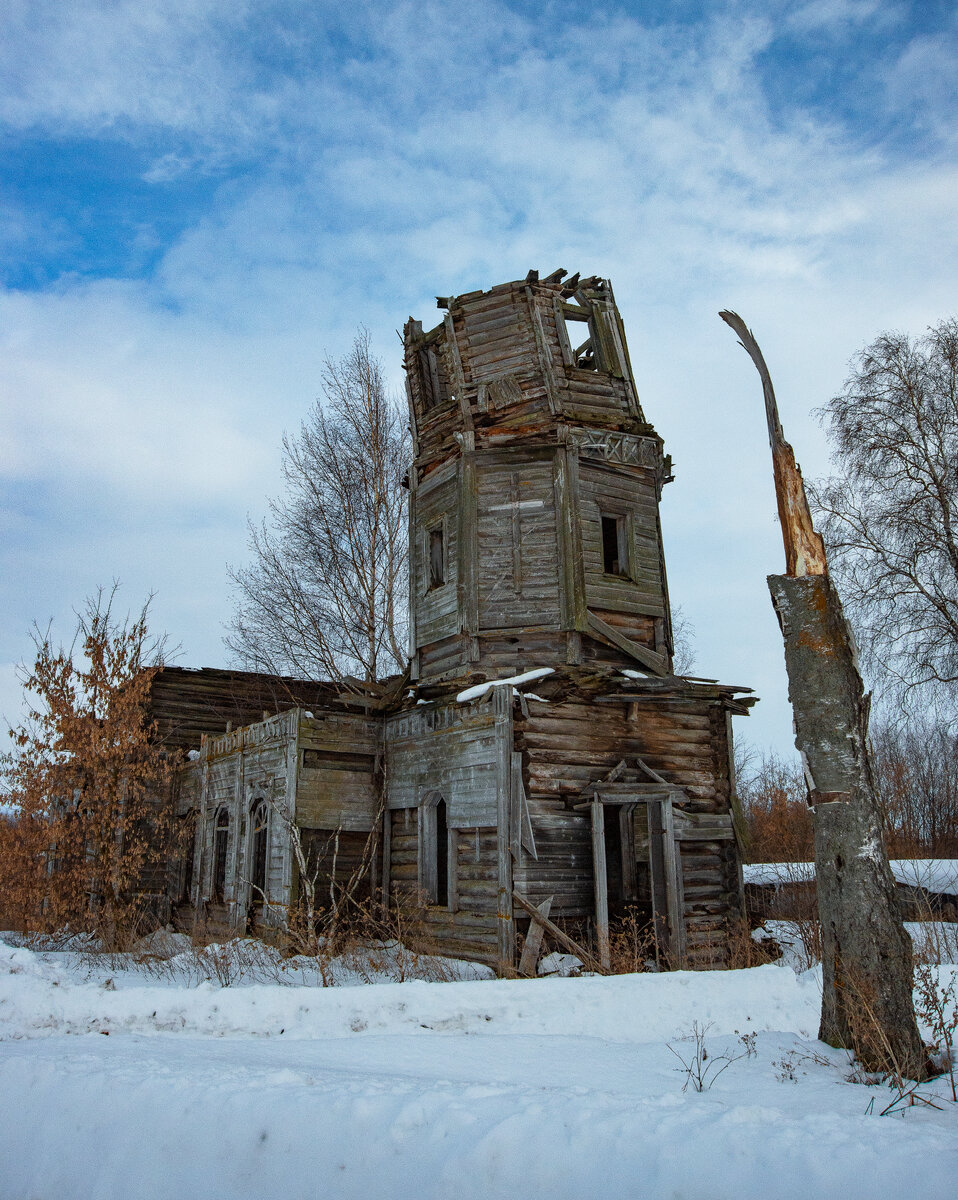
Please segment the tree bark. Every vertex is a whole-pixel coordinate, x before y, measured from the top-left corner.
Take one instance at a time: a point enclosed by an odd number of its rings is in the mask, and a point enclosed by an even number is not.
[[[823,955],[823,999],[819,1037],[828,1044],[851,1048],[867,1070],[894,1070],[909,1078],[924,1078],[927,1058],[917,1029],[912,1002],[912,948],[898,909],[894,882],[883,845],[877,804],[867,750],[868,707],[839,598],[827,575],[772,576],[767,580],[783,632],[797,747],[802,754],[814,817],[816,877]]]
[[[851,1048],[866,1070],[889,1072],[913,1079],[926,1078],[928,1065],[914,1013],[912,948],[903,926],[882,835],[867,742],[868,710],[851,633],[838,594],[829,578],[824,543],[812,523],[801,472],[782,430],[770,374],[756,339],[739,315],[725,310],[719,315],[735,332],[757,368],[762,381],[787,574],[767,577],[783,636],[796,745],[802,755],[814,825],[817,893],[822,940],[823,992],[820,1038],[831,1045]]]

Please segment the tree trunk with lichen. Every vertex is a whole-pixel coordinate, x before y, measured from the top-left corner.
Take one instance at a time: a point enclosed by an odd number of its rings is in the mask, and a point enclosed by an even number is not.
[[[829,579],[824,544],[812,523],[800,469],[782,430],[769,372],[755,338],[737,313],[723,312],[721,316],[735,331],[762,378],[778,505],[786,556],[786,575],[769,575],[768,582],[783,634],[796,746],[802,754],[814,824],[817,896],[822,936],[823,992],[820,1038],[828,1044],[850,1048],[866,1070],[886,1071],[913,1079],[925,1078],[928,1063],[914,1015],[912,952],[897,903],[895,886],[882,839],[877,801],[868,750],[868,708],[851,635],[837,592]]]
[[[839,598],[827,575],[802,576],[769,576],[769,586],[782,629],[796,737],[806,771],[815,835],[816,878],[823,953],[823,998],[819,1038],[832,1045],[849,1047],[867,1070],[894,1070],[911,1079],[924,1076],[926,1055],[916,1026],[912,998],[912,949],[897,906],[895,886],[883,844],[867,746],[868,707]]]

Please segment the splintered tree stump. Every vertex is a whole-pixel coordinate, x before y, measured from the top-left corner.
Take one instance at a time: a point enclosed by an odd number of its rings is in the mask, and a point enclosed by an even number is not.
[[[867,742],[868,709],[852,639],[839,596],[829,578],[825,546],[812,521],[800,469],[782,429],[770,374],[755,337],[738,314],[725,310],[718,315],[738,334],[762,381],[777,500],[786,558],[786,574],[767,577],[783,636],[796,745],[802,756],[813,814],[818,905],[822,933],[823,1002],[819,1037],[830,1044],[852,1049],[865,1068],[922,1080],[929,1069],[914,1014],[911,940],[904,929],[882,835]]]
[[[814,814],[816,873],[823,953],[823,1001],[819,1037],[827,1043],[852,1048],[866,1069],[896,1069],[911,1079],[924,1075],[927,1060],[915,1021],[912,1000],[912,947],[899,913],[893,879],[883,845],[867,750],[867,704],[838,597],[827,575],[801,577],[770,576],[768,582],[783,634],[797,745],[802,752]]]

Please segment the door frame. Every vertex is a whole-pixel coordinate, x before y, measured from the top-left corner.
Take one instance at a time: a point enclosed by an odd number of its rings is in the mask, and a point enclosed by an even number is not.
[[[594,789],[590,804],[596,931],[600,962],[608,969],[611,963],[608,898],[608,868],[605,843],[606,809],[616,809],[624,832],[625,821],[632,816],[637,805],[644,804],[648,809],[649,853],[653,914],[657,954],[665,957],[673,968],[684,967],[686,954],[683,893],[680,852],[676,838],[672,795],[668,790],[658,794],[606,793],[599,787]],[[634,846],[633,837],[622,836],[623,860],[628,847]],[[634,853],[629,868],[634,873]]]

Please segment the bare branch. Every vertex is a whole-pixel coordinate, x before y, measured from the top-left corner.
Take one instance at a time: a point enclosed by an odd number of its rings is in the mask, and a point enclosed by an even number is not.
[[[283,438],[284,496],[271,501],[268,521],[249,529],[250,566],[231,569],[237,608],[225,643],[247,666],[276,673],[290,673],[311,678],[373,680],[405,668],[406,609],[395,597],[405,594],[407,565],[406,491],[403,481],[409,458],[409,437],[399,405],[387,396],[379,362],[371,355],[367,330],[360,330],[349,353],[339,360],[326,358],[323,377],[324,399],[316,404],[296,435]]]

